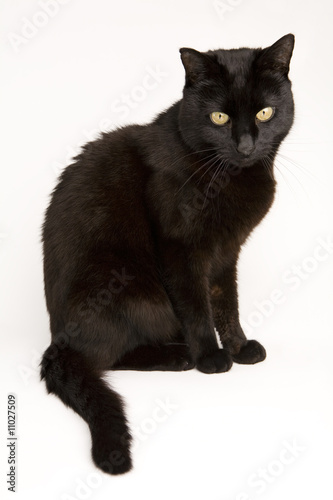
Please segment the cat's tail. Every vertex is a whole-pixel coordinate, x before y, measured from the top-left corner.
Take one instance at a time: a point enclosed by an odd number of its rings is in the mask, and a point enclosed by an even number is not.
[[[92,456],[96,465],[105,472],[112,474],[119,474],[127,472],[131,469],[130,445],[131,439],[127,424],[122,401],[119,395],[110,388],[101,377],[102,373],[96,370],[82,354],[67,346],[61,348],[52,342],[43,355],[41,363],[41,378],[45,380],[48,392],[57,395],[64,403],[75,411],[89,424],[92,440]]]

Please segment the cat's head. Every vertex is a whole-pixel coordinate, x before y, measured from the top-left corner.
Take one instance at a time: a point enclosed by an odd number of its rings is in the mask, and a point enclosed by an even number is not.
[[[186,79],[179,117],[179,126],[183,139],[192,150],[197,151],[215,152],[229,164],[247,167],[252,165],[263,158],[272,158],[281,142],[289,131],[293,123],[294,107],[290,81],[288,77],[289,65],[294,45],[294,36],[290,34],[283,37],[270,47],[263,49],[251,49],[245,48],[229,50],[216,50],[202,53],[190,48],[180,48],[181,57],[186,73]]]

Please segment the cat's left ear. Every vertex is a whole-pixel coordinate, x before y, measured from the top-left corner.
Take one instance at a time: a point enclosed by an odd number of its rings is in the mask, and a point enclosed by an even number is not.
[[[190,86],[194,84],[212,74],[213,70],[215,69],[215,65],[212,59],[206,54],[195,50],[190,48],[180,48],[181,59],[186,72],[186,86]]]
[[[258,62],[261,68],[265,70],[276,71],[283,74],[287,76],[289,71],[290,60],[292,55],[295,41],[295,38],[293,34],[288,34],[283,37],[276,42],[271,46],[267,48],[263,49],[259,57]]]

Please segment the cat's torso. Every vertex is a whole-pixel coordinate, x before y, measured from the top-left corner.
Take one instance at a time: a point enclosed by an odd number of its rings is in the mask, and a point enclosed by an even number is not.
[[[240,170],[231,170],[221,182],[214,182],[211,191],[206,191],[213,175],[191,176],[192,163],[199,170],[197,161],[206,162],[187,152],[175,138],[176,133],[170,132],[170,142],[174,136],[175,149],[170,149],[160,124],[153,124],[146,126],[131,126],[105,135],[100,139],[87,145],[75,163],[64,172],[62,181],[57,188],[55,196],[64,209],[54,219],[57,237],[53,244],[58,247],[58,267],[52,262],[52,282],[65,281],[70,288],[72,279],[81,273],[94,260],[98,261],[107,274],[109,267],[134,269],[133,262],[139,262],[139,267],[152,275],[158,276],[158,267],[164,267],[159,255],[162,247],[169,245],[177,251],[198,252],[211,270],[235,258],[249,234],[269,210],[274,197],[275,181],[262,165]],[[180,168],[186,161],[187,177],[180,173]],[[175,156],[178,163],[179,171],[174,169]],[[52,234],[46,244],[52,244]],[[51,216],[52,204],[48,212]]]

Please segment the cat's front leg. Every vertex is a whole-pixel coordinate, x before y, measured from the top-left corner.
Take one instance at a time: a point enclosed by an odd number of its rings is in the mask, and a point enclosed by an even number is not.
[[[223,270],[215,275],[213,284],[211,287],[211,301],[215,326],[220,337],[223,347],[232,354],[233,361],[243,364],[253,364],[264,360],[266,356],[266,352],[263,346],[255,340],[247,340],[239,321],[238,305],[236,259],[232,263],[224,267]]]
[[[181,323],[183,332],[196,368],[205,373],[219,373],[227,371],[231,368],[233,362],[231,353],[225,349],[219,349],[216,338],[210,298],[210,289],[208,281],[207,261],[202,254],[198,254],[185,248],[175,248],[174,244],[165,245],[161,252],[163,265],[163,281],[176,314]]]

